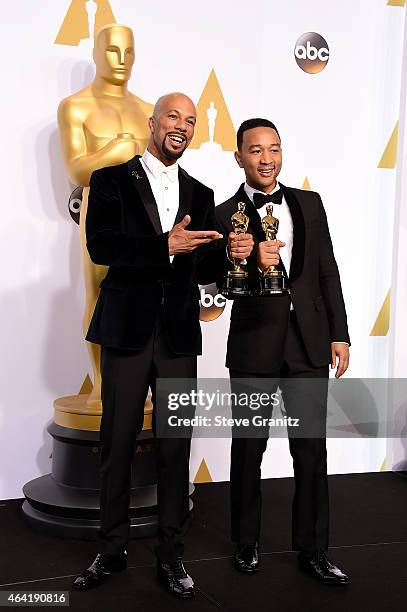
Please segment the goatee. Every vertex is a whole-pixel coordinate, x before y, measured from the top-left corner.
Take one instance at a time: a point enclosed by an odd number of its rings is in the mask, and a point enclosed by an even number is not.
[[[165,143],[165,138],[162,143],[162,150],[164,154],[168,159],[175,160],[179,159],[182,155],[185,150],[185,145],[184,148],[178,152],[173,151],[168,148]]]

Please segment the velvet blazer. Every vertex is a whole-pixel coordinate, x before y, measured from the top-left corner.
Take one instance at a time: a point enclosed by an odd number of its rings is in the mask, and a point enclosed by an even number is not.
[[[169,256],[168,233],[162,231],[157,205],[139,155],[126,163],[93,171],[91,176],[86,225],[87,248],[91,259],[95,264],[110,266],[107,274],[100,284],[100,291],[86,337],[89,342],[121,349],[138,350],[144,347],[152,333],[159,310],[163,310],[167,338],[174,353],[181,355],[196,355],[201,353],[201,332],[199,318],[200,311],[198,282],[204,284],[211,281],[211,270],[223,265],[222,247],[215,242],[198,248],[192,253],[175,255],[171,264]],[[179,208],[174,223],[178,223],[187,213],[191,216],[190,230],[216,230],[214,192],[179,168]]]

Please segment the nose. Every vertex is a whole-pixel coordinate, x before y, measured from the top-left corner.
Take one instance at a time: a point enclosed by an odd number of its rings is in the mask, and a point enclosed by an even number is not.
[[[272,156],[267,152],[263,152],[260,160],[260,164],[263,165],[270,165],[272,161]]]
[[[185,121],[181,120],[183,119],[178,119],[178,120],[175,126],[176,129],[181,132],[185,132],[187,131],[187,127]]]
[[[120,66],[124,66],[125,52],[126,51],[118,50],[118,56],[119,64]]]

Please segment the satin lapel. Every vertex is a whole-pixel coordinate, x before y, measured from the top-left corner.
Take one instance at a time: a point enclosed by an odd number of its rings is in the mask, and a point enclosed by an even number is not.
[[[279,183],[290,211],[293,223],[293,244],[290,268],[289,277],[290,281],[292,281],[299,277],[302,272],[304,260],[305,246],[305,226],[303,214],[299,202],[291,190],[280,183]]]
[[[140,161],[140,156],[136,156],[128,162],[128,171],[135,187],[146,210],[157,234],[161,234],[163,230],[161,224],[157,205],[148,178]]]
[[[236,203],[236,212],[237,210],[237,202],[244,202],[246,205],[244,213],[249,217],[249,224],[248,231],[253,235],[257,242],[265,241],[265,236],[262,228],[261,221],[260,217],[255,207],[249,198],[244,190],[244,185],[242,184],[238,191],[235,195]]]
[[[192,203],[193,189],[193,185],[191,177],[181,168],[179,167],[178,175],[179,183],[179,205],[175,221],[175,224],[180,222],[186,214],[190,214]]]

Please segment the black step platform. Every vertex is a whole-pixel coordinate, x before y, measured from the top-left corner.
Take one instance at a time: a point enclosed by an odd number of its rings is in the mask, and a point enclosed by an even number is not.
[[[129,567],[98,588],[84,593],[70,592],[70,610],[99,610],[106,612],[179,612],[181,607],[193,612],[250,612],[254,611],[303,612],[384,612],[405,610],[407,597],[407,479],[388,473],[337,475],[329,477],[331,516],[330,527],[331,533],[329,555],[351,576],[351,584],[343,588],[329,588],[298,572],[295,553],[291,549],[291,504],[294,483],[291,478],[262,480],[263,502],[261,552],[261,566],[257,575],[249,576],[237,573],[232,566],[233,547],[229,539],[229,483],[196,484],[192,523],[185,542],[185,566],[196,582],[197,594],[194,601],[180,602],[170,597],[157,583],[155,576],[154,538],[133,539],[128,543]],[[74,538],[69,540],[37,532],[24,520],[21,508],[23,499],[0,502],[0,590],[70,590],[73,578],[89,564],[96,552],[94,542]]]

